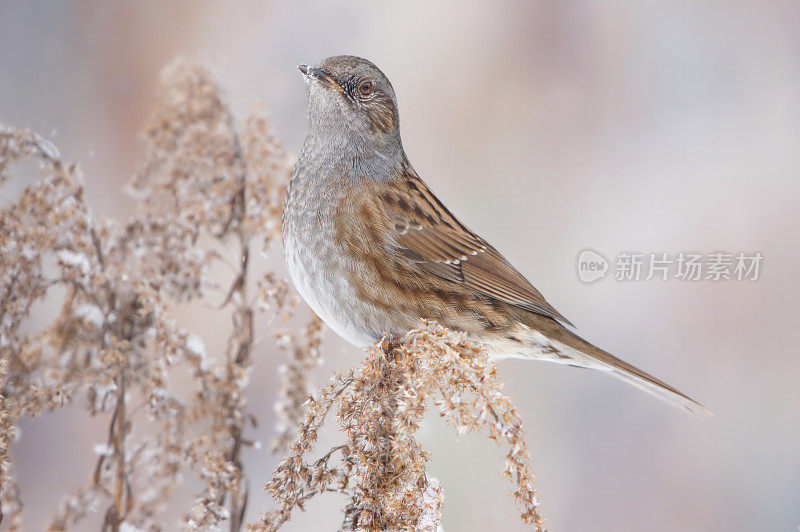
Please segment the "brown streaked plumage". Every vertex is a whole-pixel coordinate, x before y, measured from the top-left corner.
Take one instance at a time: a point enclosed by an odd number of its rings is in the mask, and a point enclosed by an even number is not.
[[[284,245],[290,273],[303,297],[334,330],[356,345],[368,345],[385,335],[398,336],[419,325],[420,318],[438,321],[448,328],[464,331],[486,344],[493,356],[534,358],[603,370],[696,413],[709,413],[706,409],[667,384],[583,340],[566,327],[572,325],[497,250],[454,217],[415,172],[402,149],[394,88],[376,66],[360,57],[340,56],[324,60],[319,67],[300,66],[309,84],[309,132],[291,180],[284,213]]]

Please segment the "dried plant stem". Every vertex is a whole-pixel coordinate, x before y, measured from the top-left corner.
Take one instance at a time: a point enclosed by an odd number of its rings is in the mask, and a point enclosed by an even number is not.
[[[238,187],[232,198],[231,213],[226,230],[232,229],[238,242],[239,252],[238,262],[239,268],[227,301],[233,304],[232,319],[233,332],[231,337],[232,343],[226,367],[227,381],[232,382],[238,381],[249,371],[254,335],[253,312],[248,295],[249,267],[249,236],[246,232],[245,226],[247,202],[246,192],[247,174],[247,164],[243,157],[240,140],[236,130],[232,113],[226,107],[226,122],[230,132],[233,145],[234,167],[239,168]],[[232,491],[221,495],[220,505],[224,505],[225,496],[230,495],[229,511],[230,515],[229,531],[234,532],[241,530],[247,505],[249,489],[241,461],[241,453],[244,423],[243,412],[244,406],[241,388],[235,388],[238,397],[228,396],[227,403],[231,444],[227,459],[235,468],[236,476]]]
[[[232,315],[235,343],[228,361],[226,370],[229,380],[238,380],[249,367],[253,342],[253,309],[246,303],[248,300],[247,287],[249,256],[248,244],[245,237],[240,232],[239,236],[240,254],[240,271],[232,289],[234,309]],[[230,532],[238,532],[242,526],[248,498],[247,480],[244,476],[240,454],[241,452],[244,420],[233,411],[241,406],[235,403],[243,399],[231,397],[229,406],[231,447],[227,459],[238,471],[238,481],[230,495]],[[219,504],[224,505],[224,493]]]
[[[125,440],[127,423],[126,408],[126,381],[124,367],[120,367],[117,382],[118,390],[117,403],[112,420],[113,445],[116,462],[114,498],[113,506],[106,517],[106,526],[110,526],[111,532],[119,532],[120,526],[127,514],[126,498],[130,497],[130,491],[125,498],[126,485],[125,480]]]
[[[137,319],[138,304],[135,300],[127,301],[121,300],[118,295],[112,293],[110,305],[117,308],[119,317],[113,329],[115,336],[120,341],[113,360],[115,374],[114,381],[116,388],[114,409],[111,417],[109,433],[109,446],[113,450],[114,464],[114,477],[112,503],[106,514],[103,529],[118,532],[133,506],[133,493],[128,480],[126,439],[131,427],[127,412],[128,388],[127,368],[131,344],[136,330],[133,325]],[[95,471],[94,480],[96,488],[100,486],[101,473],[106,457],[102,454],[98,460]]]

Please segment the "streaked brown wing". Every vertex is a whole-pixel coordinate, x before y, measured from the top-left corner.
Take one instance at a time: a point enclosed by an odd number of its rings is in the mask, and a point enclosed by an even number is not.
[[[405,180],[381,195],[394,221],[396,251],[421,270],[509,304],[555,319],[570,325],[572,324],[547,302],[543,296],[496,250],[484,240],[461,224],[438,200],[412,170],[405,175]]]

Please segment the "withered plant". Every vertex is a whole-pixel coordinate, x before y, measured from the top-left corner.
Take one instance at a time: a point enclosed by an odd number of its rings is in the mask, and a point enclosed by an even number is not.
[[[509,448],[502,473],[509,478],[524,521],[542,529],[521,420],[505,395],[495,366],[481,347],[432,323],[397,339],[388,339],[368,350],[362,366],[333,377],[330,384],[311,393],[310,373],[320,362],[323,324],[305,308],[298,311],[288,285],[270,266],[278,270],[281,205],[292,162],[260,112],[253,113],[240,128],[206,69],[181,59],[164,69],[155,109],[145,129],[147,159],[128,187],[137,201],[137,213],[127,222],[100,217],[87,205],[80,168],[63,160],[51,144],[28,130],[0,125],[0,520],[8,530],[23,530],[23,498],[16,481],[13,452],[20,420],[67,407],[107,420],[107,440],[93,446],[96,462],[84,485],[76,485],[52,512],[48,530],[69,530],[88,518],[92,509],[100,510],[102,530],[171,530],[176,526],[163,517],[188,476],[201,486],[183,512],[183,529],[277,530],[313,496],[332,491],[348,496],[341,528],[356,530],[435,530],[440,527],[443,506],[442,485],[425,471],[429,456],[415,438],[426,409],[436,404],[445,420],[460,432],[482,429]],[[275,391],[278,422],[272,450],[285,456],[266,487],[279,505],[245,526],[250,481],[241,461],[243,448],[256,445],[247,434],[256,421],[243,398],[254,362],[258,322],[263,323],[275,349],[287,353],[283,363],[270,356],[259,356],[257,363],[274,365],[281,375],[282,389]],[[177,315],[187,306],[219,314],[231,323],[223,350],[209,350],[201,331],[182,324]],[[17,198],[7,199],[1,188],[27,160],[36,163],[42,176]],[[314,449],[317,434],[332,409],[345,437],[342,444],[327,450]],[[257,271],[252,255],[265,252],[271,262]],[[52,320],[40,317],[43,307],[60,308]]]
[[[543,525],[534,491],[532,472],[521,419],[505,394],[495,365],[483,348],[468,340],[463,333],[453,333],[434,323],[429,323],[397,340],[386,339],[367,350],[366,358],[361,367],[336,376],[331,384],[317,391],[309,400],[297,437],[266,487],[281,504],[281,508],[263,515],[252,530],[276,530],[311,497],[328,491],[339,492],[349,496],[342,528],[357,530],[437,530],[441,522],[443,498],[441,484],[425,472],[428,454],[417,441],[416,435],[429,402],[438,406],[442,417],[460,433],[485,429],[491,439],[507,444],[508,450],[502,472],[514,485],[514,497],[521,510],[522,519],[540,531]],[[336,406],[337,419],[346,437],[344,443],[329,450],[313,462],[307,460],[327,415]]]

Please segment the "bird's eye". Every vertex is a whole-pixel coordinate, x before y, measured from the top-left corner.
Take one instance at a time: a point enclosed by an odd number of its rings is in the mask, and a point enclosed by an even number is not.
[[[372,92],[373,88],[373,83],[370,81],[364,81],[359,87],[359,91],[363,96],[367,96]]]

